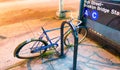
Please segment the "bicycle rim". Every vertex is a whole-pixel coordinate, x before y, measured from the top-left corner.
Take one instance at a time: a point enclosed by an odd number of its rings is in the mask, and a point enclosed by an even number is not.
[[[44,53],[45,53],[47,49],[42,50],[38,52],[34,53],[31,52],[31,48],[34,48],[48,45],[46,41],[38,39],[32,39],[28,41],[29,40],[27,40],[23,42],[19,45],[18,46],[15,50],[14,52],[14,56],[16,56],[18,58],[24,59],[28,59],[40,56]]]
[[[64,40],[64,42],[65,46],[69,46],[70,47],[74,46],[74,40],[75,42],[74,37],[72,33],[72,30],[71,30],[65,35]],[[86,27],[82,26],[80,26],[78,30],[77,28],[78,36],[78,43],[80,44],[86,37],[88,32]]]
[[[86,38],[88,31],[86,27],[84,26],[80,26],[78,30],[77,28],[78,34],[78,42],[79,44]]]
[[[65,35],[64,40],[65,47],[66,46],[69,47],[67,46],[72,47],[74,44],[74,37],[72,33],[72,30],[71,30]]]

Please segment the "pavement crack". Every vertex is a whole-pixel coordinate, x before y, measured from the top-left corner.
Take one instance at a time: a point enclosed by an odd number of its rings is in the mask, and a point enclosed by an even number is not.
[[[6,39],[7,37],[0,35],[0,40]]]

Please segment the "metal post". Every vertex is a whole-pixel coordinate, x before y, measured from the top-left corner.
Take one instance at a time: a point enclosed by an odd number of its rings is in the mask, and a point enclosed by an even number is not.
[[[63,11],[63,0],[59,0],[59,12],[62,11]]]
[[[74,37],[74,41],[75,39],[74,44],[74,49],[73,62],[73,70],[76,70],[77,59],[77,55],[78,43],[78,34],[75,26],[71,23],[64,21],[61,25],[61,57],[65,56],[64,55],[64,48],[63,39],[64,35],[63,32],[64,34],[64,29],[63,29],[65,24],[67,24],[71,27]]]
[[[59,18],[65,18],[65,12],[62,11],[64,11],[63,6],[63,0],[59,0]]]
[[[81,20],[82,20],[84,7],[84,1],[86,0],[80,0],[80,1],[79,14],[78,19]]]

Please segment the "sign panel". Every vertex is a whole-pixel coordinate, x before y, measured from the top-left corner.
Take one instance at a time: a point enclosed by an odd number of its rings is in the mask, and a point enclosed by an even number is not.
[[[96,21],[100,23],[115,29],[120,31],[120,0],[104,0],[106,1],[102,0],[87,0],[89,1],[85,1],[85,5],[83,6],[85,6],[84,15],[88,18],[94,21]]]

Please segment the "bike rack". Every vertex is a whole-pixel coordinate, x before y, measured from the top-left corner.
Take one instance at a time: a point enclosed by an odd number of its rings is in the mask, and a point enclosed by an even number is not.
[[[63,29],[65,24],[67,24],[71,27],[74,37],[74,41],[75,39],[74,44],[74,49],[73,62],[73,70],[76,70],[77,59],[77,55],[78,43],[78,34],[75,26],[71,23],[64,21],[61,25],[61,53],[60,57],[64,57],[65,56],[64,53],[64,48],[63,39],[64,35],[63,32],[64,34],[64,29]]]

